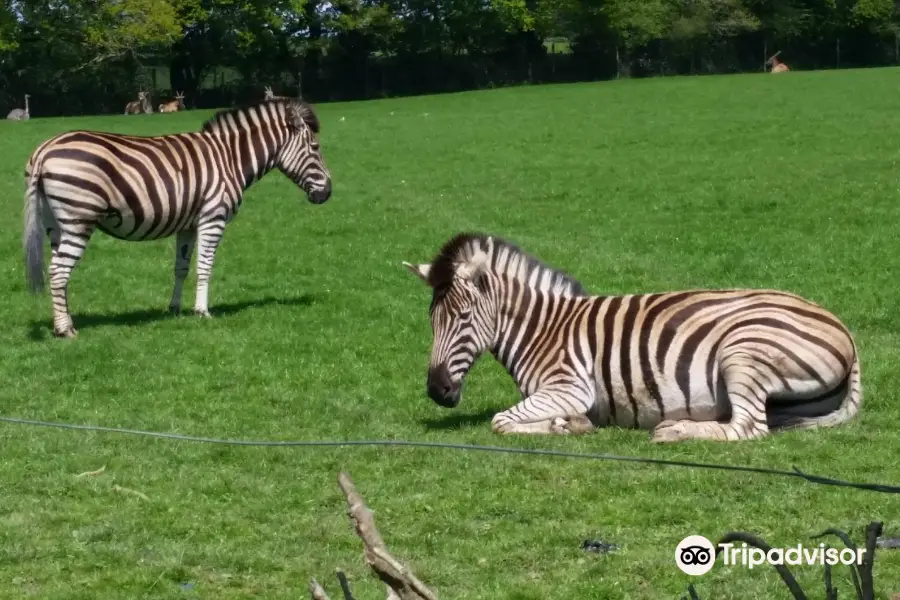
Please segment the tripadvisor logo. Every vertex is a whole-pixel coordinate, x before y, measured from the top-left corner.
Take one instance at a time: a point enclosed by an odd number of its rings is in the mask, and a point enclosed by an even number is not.
[[[715,562],[716,555],[714,546],[708,539],[703,536],[697,535],[692,535],[683,539],[676,548],[675,555],[675,560],[678,567],[687,574],[696,576],[704,574],[711,570]]]
[[[718,545],[718,552],[722,559],[722,564],[728,566],[740,566],[752,569],[763,564],[776,565],[861,565],[865,554],[865,549],[835,548],[826,548],[824,544],[809,548],[802,545],[786,548],[772,548],[767,552],[743,543],[739,547],[732,543],[724,543]],[[707,538],[697,535],[692,535],[681,540],[675,551],[675,563],[684,573],[695,576],[704,574],[710,571],[716,562],[716,548]]]

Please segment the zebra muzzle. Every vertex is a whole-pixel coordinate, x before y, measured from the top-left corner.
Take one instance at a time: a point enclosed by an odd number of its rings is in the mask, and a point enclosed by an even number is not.
[[[331,180],[329,178],[322,188],[311,189],[307,194],[309,201],[315,204],[322,204],[328,201],[331,196],[332,190]]]
[[[427,392],[429,397],[437,404],[443,407],[450,408],[454,408],[459,404],[461,387],[460,384],[452,381],[449,369],[444,364],[438,366],[429,368],[427,382]]]

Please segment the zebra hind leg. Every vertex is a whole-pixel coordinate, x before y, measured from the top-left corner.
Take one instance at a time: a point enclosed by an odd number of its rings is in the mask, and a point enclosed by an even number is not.
[[[209,221],[197,227],[197,284],[194,313],[202,317],[211,318],[208,306],[208,289],[216,251],[222,237],[225,223],[223,219]]]
[[[169,311],[176,315],[180,313],[183,290],[184,283],[190,270],[190,262],[196,241],[197,232],[193,229],[178,232],[176,236],[175,245],[174,276],[174,283],[173,290],[169,306]]]
[[[50,287],[54,316],[54,333],[56,337],[74,338],[77,334],[69,311],[67,294],[69,281],[73,270],[83,255],[87,244],[95,228],[94,224],[87,225],[83,224],[77,229],[64,229],[48,228],[51,240],[52,255],[49,272]]]
[[[770,378],[771,369],[764,367],[765,363],[745,353],[735,353],[722,359],[720,367],[731,407],[731,417],[728,422],[683,420],[675,421],[667,420],[658,424],[653,431],[651,441],[659,443],[675,442],[696,439],[719,441],[732,441],[756,439],[769,434],[766,411],[767,398],[783,389],[777,378]]]

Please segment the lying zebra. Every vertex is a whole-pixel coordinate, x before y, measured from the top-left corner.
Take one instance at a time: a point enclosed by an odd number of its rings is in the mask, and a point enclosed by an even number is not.
[[[26,168],[24,248],[28,282],[32,293],[43,289],[44,234],[49,235],[51,248],[50,283],[54,314],[54,335],[73,338],[77,333],[68,310],[67,289],[69,279],[95,229],[120,239],[134,241],[155,240],[175,235],[174,284],[169,310],[180,312],[182,290],[195,244],[197,248],[197,282],[194,312],[209,318],[208,289],[215,253],[227,224],[237,213],[245,190],[275,167],[305,191],[310,202],[322,205],[331,197],[331,176],[320,153],[318,135],[321,125],[311,106],[299,100],[273,100],[243,108],[221,111],[204,123],[200,131],[153,137],[134,136],[92,131],[65,132],[44,142],[32,153]]]
[[[505,240],[484,234],[460,234],[448,241],[430,264],[403,264],[432,288],[431,317],[433,340],[427,380],[427,393],[439,406],[457,407],[465,375],[482,352],[490,351],[513,376],[524,398],[517,405],[494,416],[491,426],[495,432],[549,434],[583,433],[605,424],[653,430],[652,439],[658,443],[695,439],[731,441],[764,437],[771,429],[827,427],[842,424],[858,414],[862,393],[859,359],[855,342],[846,327],[832,314],[799,296],[772,290],[700,290],[619,296],[589,296],[578,281],[545,265]]]

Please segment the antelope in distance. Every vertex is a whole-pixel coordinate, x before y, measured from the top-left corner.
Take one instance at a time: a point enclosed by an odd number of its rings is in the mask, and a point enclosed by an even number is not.
[[[185,110],[184,99],[184,92],[176,92],[176,98],[173,100],[159,105],[158,109],[160,113],[176,112]]]
[[[264,91],[265,91],[264,100],[268,101],[269,100],[290,100],[293,99],[289,96],[276,96],[272,90],[271,86],[265,86]]]
[[[149,114],[153,112],[149,97],[149,93],[144,91],[139,91],[138,96],[138,100],[129,102],[126,106],[125,111],[125,115],[134,114],[140,114],[142,113]]]
[[[30,120],[30,114],[29,103],[30,95],[26,93],[24,97],[25,101],[25,109],[17,108],[11,110],[7,117],[8,120],[15,120],[19,121],[24,120]]]
[[[774,55],[767,60],[766,65],[772,65],[770,73],[774,74],[777,73],[789,72],[790,70],[787,64],[781,61],[778,57],[781,52],[779,51]]]

